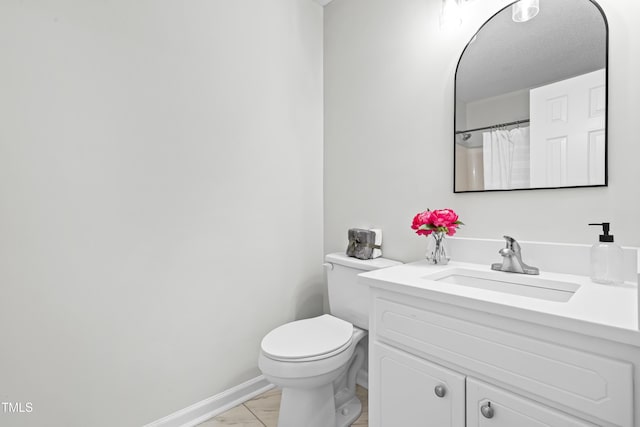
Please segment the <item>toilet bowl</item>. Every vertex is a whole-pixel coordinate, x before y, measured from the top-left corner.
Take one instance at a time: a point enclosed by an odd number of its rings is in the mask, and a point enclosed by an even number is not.
[[[364,348],[358,345],[367,332],[331,315],[325,315],[314,318],[289,323],[273,330],[263,339],[259,360],[259,366],[265,377],[283,390],[278,423],[278,427],[325,427],[329,426],[344,427],[348,426],[357,419],[361,411],[361,404],[355,394],[356,376],[364,361]]]
[[[347,427],[357,419],[361,412],[361,403],[355,394],[356,377],[366,358],[366,348],[362,341],[368,328],[368,288],[357,281],[357,274],[375,269],[402,264],[388,259],[360,260],[339,253],[326,255],[327,279],[331,314],[290,322],[271,331],[262,340],[259,358],[259,367],[266,378],[283,390],[277,427]]]

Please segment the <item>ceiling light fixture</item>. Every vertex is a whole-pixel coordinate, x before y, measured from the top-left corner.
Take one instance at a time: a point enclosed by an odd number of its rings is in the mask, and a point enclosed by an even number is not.
[[[539,0],[520,0],[513,4],[512,9],[512,21],[519,23],[528,21],[534,18],[538,14],[539,10]]]

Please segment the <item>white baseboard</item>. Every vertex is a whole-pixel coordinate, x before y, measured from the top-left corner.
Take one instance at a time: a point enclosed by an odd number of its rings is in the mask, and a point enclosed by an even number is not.
[[[263,375],[259,376],[192,405],[148,424],[142,427],[192,427],[204,422],[267,391],[276,387],[265,379]],[[364,368],[359,370],[355,382],[368,390],[368,371]]]
[[[275,386],[265,379],[263,375],[259,376],[192,405],[146,425],[143,427],[193,427],[257,396],[275,387]]]

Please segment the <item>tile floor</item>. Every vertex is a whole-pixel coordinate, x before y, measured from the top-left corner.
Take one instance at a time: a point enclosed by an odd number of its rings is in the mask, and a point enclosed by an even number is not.
[[[278,388],[266,392],[207,421],[197,427],[225,427],[229,426],[240,427],[277,427],[278,410],[280,404],[281,392]],[[363,406],[361,415],[352,426],[355,427],[368,427],[368,395],[367,390],[360,386],[357,386],[357,394]]]

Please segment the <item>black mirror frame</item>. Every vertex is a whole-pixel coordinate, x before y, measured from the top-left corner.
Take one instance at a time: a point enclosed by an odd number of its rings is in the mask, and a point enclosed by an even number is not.
[[[605,92],[605,149],[604,184],[567,186],[547,187],[522,188],[518,189],[500,189],[478,190],[456,190],[456,185],[455,181],[456,177],[456,137],[457,79],[458,69],[463,56],[470,44],[473,38],[466,44],[458,59],[454,76],[454,101],[453,124],[453,145],[454,149],[453,154],[453,193],[457,194],[466,193],[498,192],[511,191],[544,190],[573,188],[608,187],[608,172],[609,166],[608,143],[609,125],[608,127],[609,105],[609,26],[607,18],[601,6],[594,0],[585,0],[593,4],[601,14],[605,27],[605,81],[606,85]],[[516,0],[503,7],[486,20],[474,34],[474,35],[481,31],[483,27],[497,15],[515,4],[519,0]]]

